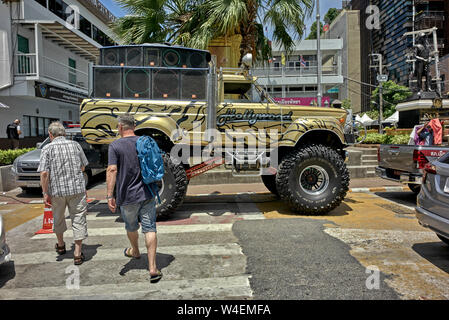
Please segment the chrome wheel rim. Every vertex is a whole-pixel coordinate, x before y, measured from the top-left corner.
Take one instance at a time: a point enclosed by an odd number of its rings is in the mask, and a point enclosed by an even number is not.
[[[329,177],[327,171],[323,168],[319,166],[313,165],[315,166],[309,166],[304,169],[301,173],[299,177],[299,184],[302,191],[310,195],[315,195],[313,196],[319,195],[325,192],[329,185]]]

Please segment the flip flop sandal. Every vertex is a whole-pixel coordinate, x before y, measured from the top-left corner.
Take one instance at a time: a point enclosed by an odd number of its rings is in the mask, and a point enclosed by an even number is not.
[[[80,256],[74,256],[74,265],[80,265],[85,261],[85,257],[83,253],[82,252]]]
[[[141,256],[139,255],[138,257],[132,256],[134,255],[129,254],[129,251],[133,249],[131,248],[125,248],[124,253],[125,256],[129,258],[140,259]]]
[[[56,242],[55,247],[55,249],[58,254],[61,255],[65,254],[66,252],[65,242],[64,245],[61,247],[60,248]]]
[[[158,273],[155,275],[151,275],[150,273],[150,281],[151,283],[155,283],[159,281],[162,277],[163,276],[161,272],[161,271],[158,270]]]

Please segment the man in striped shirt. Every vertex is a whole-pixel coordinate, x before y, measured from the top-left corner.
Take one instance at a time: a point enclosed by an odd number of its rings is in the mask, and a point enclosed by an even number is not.
[[[65,220],[65,209],[68,207],[72,223],[72,228],[74,235],[75,246],[74,255],[74,265],[82,264],[84,260],[84,256],[81,251],[82,241],[88,237],[86,220],[87,204],[85,182],[83,172],[88,163],[87,159],[79,143],[65,139],[65,129],[60,122],[54,122],[50,124],[48,131],[51,142],[42,149],[38,171],[40,172],[44,201],[45,205],[52,207],[54,222],[54,231],[56,234],[58,242],[55,246],[56,252],[61,255],[66,253],[65,243],[63,239],[63,235],[67,228]]]

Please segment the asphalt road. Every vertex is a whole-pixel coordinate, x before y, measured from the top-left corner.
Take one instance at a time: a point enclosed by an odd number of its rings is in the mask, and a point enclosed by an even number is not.
[[[87,261],[80,267],[81,285],[80,290],[66,290],[66,268],[74,265],[71,248],[66,256],[58,257],[53,250],[55,235],[35,236],[34,232],[41,228],[43,207],[37,194],[35,198],[16,197],[19,201],[2,205],[0,212],[3,216],[7,230],[7,240],[13,252],[13,261],[0,267],[0,299],[30,298],[93,299],[300,299],[449,299],[449,247],[445,245],[430,231],[420,226],[414,215],[414,196],[411,192],[361,193],[349,193],[343,204],[325,217],[315,217],[293,214],[283,202],[266,193],[241,193],[223,194],[223,186],[205,186],[202,195],[189,195],[180,209],[167,221],[159,222],[158,265],[164,274],[163,280],[152,287],[148,282],[147,265],[144,258],[136,261],[123,257],[123,250],[128,244],[122,220],[108,211],[104,198],[104,183],[99,182],[90,188],[88,196],[96,199],[90,204],[88,219],[89,237],[85,246]],[[378,288],[371,282],[374,269],[379,270]],[[67,231],[67,242],[71,243],[71,231]],[[21,203],[26,199],[35,203]],[[208,189],[212,195],[204,195]]]
[[[325,233],[323,225],[330,222],[325,220],[289,219],[279,219],[277,220],[239,221],[234,224],[233,230],[238,239],[248,260],[247,272],[251,275],[250,281],[255,299],[278,299],[282,300],[299,299],[360,299],[364,300],[373,299],[398,299],[398,295],[384,282],[385,274],[380,274],[379,289],[368,289],[366,282],[371,273],[367,274],[367,269],[349,253],[351,248],[346,244]]]

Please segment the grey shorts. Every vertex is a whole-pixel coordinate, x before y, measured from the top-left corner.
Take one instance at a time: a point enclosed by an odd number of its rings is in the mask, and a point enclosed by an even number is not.
[[[129,232],[133,232],[139,230],[139,219],[141,224],[143,233],[152,232],[156,232],[156,212],[155,201],[154,199],[155,198],[138,203],[129,205],[119,206],[121,215],[125,223],[125,229]]]

